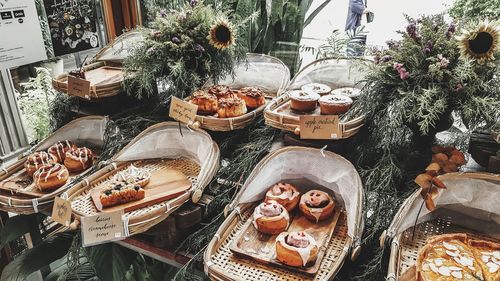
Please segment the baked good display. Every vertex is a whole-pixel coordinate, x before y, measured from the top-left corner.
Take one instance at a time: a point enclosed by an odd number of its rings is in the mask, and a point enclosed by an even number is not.
[[[33,179],[37,187],[42,191],[48,191],[56,189],[65,185],[69,177],[69,173],[66,167],[58,163],[54,163],[52,164],[44,165],[39,168],[33,175]]]
[[[347,96],[352,99],[354,100],[358,98],[360,96],[361,90],[357,88],[351,87],[344,87],[336,89],[335,89],[331,91],[331,94],[337,94],[345,96]]]
[[[304,85],[300,88],[304,91],[307,91],[316,93],[320,95],[325,95],[330,93],[331,92],[331,88],[328,86],[324,84],[318,83],[312,83]]]
[[[232,98],[225,98],[219,99],[219,107],[217,111],[219,119],[220,118],[228,118],[237,117],[243,115],[247,113],[247,109],[246,104],[244,100],[238,97],[234,97]]]
[[[334,200],[330,195],[325,192],[318,190],[310,190],[301,196],[299,205],[299,209],[306,218],[314,222],[318,222],[326,219],[331,216],[334,210],[336,204]]]
[[[496,281],[500,280],[500,274],[499,270],[500,266],[500,244],[492,242],[474,239],[469,239],[468,234],[460,233],[435,236],[429,239],[424,247],[419,252],[416,264],[416,274],[417,281],[444,280],[475,280]]]
[[[314,238],[304,231],[298,232],[282,232],[276,239],[276,258],[282,263],[289,266],[297,267],[306,266],[312,264],[316,261],[318,253],[318,247]]]
[[[116,174],[111,181],[114,184],[128,185],[132,184],[137,185],[144,187],[150,182],[151,173],[146,170],[139,168],[135,167],[134,165],[130,165],[127,169],[121,171]]]
[[[72,141],[66,140],[64,141],[60,141],[51,146],[47,151],[48,153],[52,155],[56,158],[56,162],[63,164],[64,162],[65,156],[68,151],[78,148],[77,147]]]
[[[258,231],[262,233],[269,234],[277,234],[285,231],[288,227],[290,219],[288,212],[284,207],[275,201],[271,200],[267,202],[263,202],[254,209],[253,218],[253,224]]]
[[[34,153],[27,157],[27,159],[24,165],[26,172],[30,177],[42,166],[52,164],[58,162],[55,160],[57,160],[54,156],[44,151],[40,151]]]
[[[197,90],[199,91],[194,92],[192,98],[190,102],[197,105],[198,106],[197,113],[203,115],[212,115],[216,113],[217,111],[218,105],[218,101],[216,96],[212,94],[210,94],[202,90]]]
[[[320,99],[320,95],[316,93],[300,90],[296,90],[288,92],[291,101],[290,105],[292,110],[293,110],[301,112],[309,112],[315,110],[317,106],[318,100]]]
[[[264,94],[262,90],[256,87],[244,87],[237,92],[237,94],[240,98],[244,100],[246,105],[248,109],[254,109],[259,107],[265,104],[266,103]]]
[[[214,85],[207,89],[208,94],[214,95],[217,99],[230,98],[234,97],[234,94],[230,87],[225,85]]]
[[[88,148],[84,147],[80,147],[73,150],[67,151],[65,157],[64,164],[70,172],[80,172],[85,170],[89,168],[93,165],[94,156],[92,151]]]
[[[114,183],[107,188],[101,191],[99,198],[101,203],[104,208],[109,207],[126,203],[143,199],[145,196],[145,191],[140,185],[136,184],[131,184],[125,185],[121,183]]]
[[[319,100],[320,110],[321,115],[338,115],[346,113],[349,109],[353,103],[352,99],[347,96],[340,95],[336,94],[323,95]]]
[[[289,212],[296,208],[299,202],[300,194],[296,187],[290,184],[286,183],[277,183],[268,190],[266,194],[265,202],[274,201],[281,205]]]

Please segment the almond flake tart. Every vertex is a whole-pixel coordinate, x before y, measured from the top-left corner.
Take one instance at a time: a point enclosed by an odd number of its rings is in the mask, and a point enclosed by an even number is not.
[[[473,239],[462,233],[435,236],[429,239],[426,244],[420,251],[418,257],[416,266],[417,274],[417,281],[447,281],[458,280],[475,281],[479,280],[490,281],[500,281],[500,244],[488,241]]]

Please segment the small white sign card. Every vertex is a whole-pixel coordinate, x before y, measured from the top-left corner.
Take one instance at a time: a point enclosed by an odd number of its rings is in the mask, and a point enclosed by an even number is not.
[[[124,226],[122,217],[123,215],[123,210],[119,210],[121,211],[106,213],[100,213],[96,215],[87,217],[82,217],[81,220],[82,243],[84,247],[114,241],[121,240],[126,238]]]

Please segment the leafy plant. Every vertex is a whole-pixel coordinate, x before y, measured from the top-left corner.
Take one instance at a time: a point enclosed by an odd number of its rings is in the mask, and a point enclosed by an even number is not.
[[[364,26],[360,26],[353,30],[350,30],[345,34],[338,29],[333,30],[329,37],[327,38],[326,43],[321,45],[318,47],[307,46],[305,45],[301,47],[301,51],[309,52],[316,56],[316,59],[331,57],[345,57],[349,53],[353,53],[355,51],[351,49],[364,43],[357,38],[361,35],[365,35],[368,33],[364,30]]]
[[[30,78],[28,82],[21,84],[22,92],[18,94],[17,98],[19,103],[19,107],[26,121],[28,131],[33,133],[29,135],[29,142],[40,140],[46,137],[52,130],[50,122],[49,109],[57,93],[52,86],[52,78],[47,68],[35,68],[37,76],[34,78]]]
[[[500,0],[456,0],[450,9],[449,12],[452,17],[458,19],[477,19],[481,20],[488,19],[495,20],[500,18]]]

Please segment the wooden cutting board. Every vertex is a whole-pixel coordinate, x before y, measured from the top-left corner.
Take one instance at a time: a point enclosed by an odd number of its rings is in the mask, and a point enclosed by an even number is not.
[[[313,223],[303,216],[297,211],[290,213],[290,224],[287,232],[296,231],[305,231],[316,240],[319,250],[316,262],[308,267],[292,267],[283,264],[276,259],[275,240],[278,235],[269,235],[258,232],[252,222],[252,216],[250,216],[239,235],[231,245],[230,250],[234,253],[244,257],[253,259],[266,264],[273,264],[294,271],[312,275],[316,274],[319,270],[323,256],[325,255],[326,247],[322,247],[330,241],[341,213],[340,209],[336,207],[335,211],[329,219],[317,223]]]
[[[413,267],[408,268],[401,276],[399,279],[401,281],[416,281],[416,266],[411,266]]]
[[[145,186],[145,198],[141,200],[129,202],[124,204],[109,207],[104,209],[99,199],[102,188],[91,191],[91,197],[96,207],[99,212],[113,212],[121,210],[128,212],[156,204],[176,197],[188,191],[191,187],[191,183],[185,174],[177,170],[165,167],[152,173],[149,184]]]

